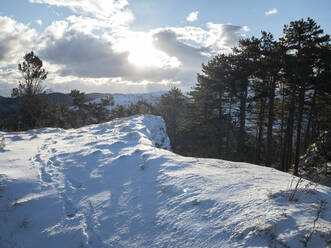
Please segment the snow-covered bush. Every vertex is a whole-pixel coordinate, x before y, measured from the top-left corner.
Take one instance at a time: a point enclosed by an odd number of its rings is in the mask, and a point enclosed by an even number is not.
[[[316,142],[311,145],[307,150],[305,154],[300,158],[300,175],[306,179],[323,184],[327,186],[331,186],[331,131],[329,130],[322,133]]]

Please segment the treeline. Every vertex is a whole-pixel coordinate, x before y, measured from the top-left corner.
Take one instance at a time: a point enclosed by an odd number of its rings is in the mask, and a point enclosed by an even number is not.
[[[99,103],[92,102],[87,98],[84,93],[77,90],[72,90],[69,95],[73,98],[73,103],[57,104],[53,104],[49,98],[47,93],[43,93],[33,96],[24,96],[17,99],[18,103],[18,107],[17,111],[6,114],[5,117],[0,124],[0,129],[11,131],[23,131],[37,128],[48,127],[71,128],[76,128],[91,124],[94,124],[109,121],[113,112],[108,109],[113,103],[112,97],[101,99]]]
[[[36,128],[47,127],[76,128],[86,125],[91,124],[104,122],[110,120],[113,113],[109,110],[109,106],[113,106],[114,102],[112,97],[102,99],[98,102],[89,101],[86,97],[84,93],[77,90],[71,90],[69,95],[72,99],[72,103],[60,104],[52,104],[45,89],[42,85],[42,81],[46,79],[48,74],[43,67],[43,62],[33,51],[24,55],[24,61],[18,65],[18,69],[22,75],[22,79],[19,83],[18,87],[12,90],[12,97],[16,98],[18,105],[18,110],[10,113],[0,122],[0,128],[9,131],[22,131]]]
[[[298,166],[300,156],[322,131],[330,129],[331,117],[331,53],[330,36],[324,34],[322,29],[311,19],[294,21],[284,27],[282,37],[276,41],[270,33],[262,32],[260,38],[253,37],[240,40],[238,46],[234,48],[230,54],[220,54],[216,56],[206,64],[202,65],[202,73],[197,75],[197,83],[187,98],[177,89],[172,90],[163,98],[163,108],[167,109],[163,114],[167,123],[170,138],[176,151],[186,155],[221,158],[238,161],[244,161],[276,167],[284,171],[293,170],[294,174],[298,174]]]

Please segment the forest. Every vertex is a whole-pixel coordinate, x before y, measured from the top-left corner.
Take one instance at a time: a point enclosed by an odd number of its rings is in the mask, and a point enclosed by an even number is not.
[[[176,88],[163,98],[161,105],[165,105],[172,98],[173,110],[182,110],[168,113],[165,118],[168,122],[169,136],[174,143],[173,147],[182,153],[197,156],[221,158],[236,161],[246,161],[278,168],[283,171],[292,170],[297,176],[300,155],[304,153],[308,146],[315,141],[322,132],[330,130],[331,110],[331,86],[330,82],[331,70],[331,55],[330,36],[323,33],[322,29],[311,19],[294,21],[284,27],[282,36],[277,42],[271,33],[263,32],[259,38],[253,37],[240,40],[238,46],[233,48],[232,54],[219,54],[202,67],[202,73],[197,75],[197,83],[186,99]]]
[[[13,131],[44,127],[76,128],[85,125],[104,122],[116,118],[139,114],[149,114],[160,115],[164,118],[173,151],[182,155],[199,157],[218,158],[235,161],[249,162],[274,168],[299,175],[299,160],[309,146],[324,132],[330,130],[331,116],[331,47],[330,38],[313,19],[307,18],[292,22],[284,27],[282,36],[277,41],[271,33],[262,31],[261,36],[241,39],[236,47],[228,54],[219,53],[206,64],[202,64],[202,71],[197,76],[197,82],[190,92],[184,93],[178,88],[174,87],[161,96],[160,102],[154,106],[142,101],[127,107],[117,106],[110,110],[105,107],[115,104],[111,97],[98,103],[88,102],[83,92],[72,90],[70,94],[73,100],[72,104],[53,105],[48,101],[46,92],[42,86],[42,81],[48,77],[41,60],[32,52],[24,56],[25,61],[17,66],[23,77],[18,87],[12,90],[12,94],[19,102],[19,109],[5,118],[1,124],[3,129]]]

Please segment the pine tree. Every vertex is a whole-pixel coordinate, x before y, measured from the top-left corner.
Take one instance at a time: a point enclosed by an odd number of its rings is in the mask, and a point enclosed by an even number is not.
[[[23,80],[19,82],[18,87],[12,90],[12,96],[17,98],[19,103],[19,110],[18,117],[20,124],[18,129],[29,129],[49,125],[45,118],[51,118],[49,115],[54,112],[50,108],[52,107],[45,94],[45,91],[40,83],[47,78],[47,73],[43,66],[42,60],[31,51],[24,56],[24,61],[18,64],[18,70],[22,73]]]
[[[283,151],[282,168],[287,171],[289,162],[287,158],[290,156],[292,148],[293,122],[295,107],[295,102],[297,99],[298,111],[297,121],[296,140],[294,175],[298,175],[298,167],[301,145],[301,134],[306,95],[308,90],[311,90],[314,81],[313,79],[316,75],[316,70],[318,71],[316,64],[319,60],[319,51],[322,47],[326,47],[330,40],[329,35],[323,35],[323,30],[318,26],[314,20],[308,18],[307,21],[301,20],[289,23],[291,24],[284,27],[284,36],[280,39],[281,45],[286,49],[285,59],[287,69],[286,73],[288,78],[291,82],[291,97],[290,110],[288,120],[286,136],[287,137]]]
[[[184,106],[185,102],[185,97],[179,88],[173,87],[170,91],[162,95],[161,98],[159,107],[159,111],[164,119],[166,123],[167,127],[167,132],[171,141],[171,145],[173,149],[176,149],[177,143],[178,145],[177,138],[180,120]]]

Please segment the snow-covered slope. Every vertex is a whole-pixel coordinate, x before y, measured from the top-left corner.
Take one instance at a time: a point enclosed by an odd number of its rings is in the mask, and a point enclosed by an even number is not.
[[[219,160],[182,157],[169,151],[169,141],[166,135],[164,123],[160,117],[152,116],[134,116],[129,118],[116,120],[108,123],[90,126],[74,130],[50,129],[42,129],[19,133],[4,133],[6,146],[0,149],[0,247],[91,247],[95,248],[112,247],[303,247],[306,241],[307,247],[328,247],[331,237],[331,192],[330,188],[318,185],[308,185],[306,180],[300,183],[297,192],[293,190],[295,183],[290,175],[272,169],[244,163],[237,163]]]

